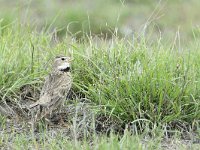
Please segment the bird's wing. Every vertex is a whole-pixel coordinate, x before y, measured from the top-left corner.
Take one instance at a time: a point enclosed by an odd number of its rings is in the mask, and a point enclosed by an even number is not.
[[[42,106],[48,106],[49,105],[51,101],[51,97],[49,95],[45,94],[44,95],[40,97],[40,99],[36,102],[30,105],[29,108],[30,109],[35,107],[39,105]]]
[[[45,81],[40,94],[40,97],[44,95],[46,90],[47,90],[49,83],[49,77],[48,75],[45,79]]]
[[[56,108],[58,104],[59,106],[58,102],[63,98],[58,95],[54,95],[56,96],[53,96],[52,100],[49,104],[50,108],[52,106],[56,106]]]
[[[43,95],[43,97],[42,95],[38,101],[38,105],[44,106],[48,106],[50,104],[51,100],[52,99],[50,95],[46,94]]]
[[[45,81],[41,91],[40,96],[41,97],[47,92],[51,84],[52,79],[51,75],[48,75],[45,79]]]

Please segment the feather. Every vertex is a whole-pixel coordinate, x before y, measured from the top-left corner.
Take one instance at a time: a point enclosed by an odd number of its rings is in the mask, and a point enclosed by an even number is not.
[[[60,70],[60,68],[67,64],[71,63],[70,62],[67,58],[67,56],[65,60],[61,59],[63,58],[57,57],[53,65],[53,69],[51,73],[46,77],[40,96],[40,99],[36,102],[30,105],[29,108],[31,109],[36,107],[41,110],[39,111],[38,109],[36,116],[36,120],[41,119],[41,117],[45,117],[45,115],[50,114],[56,110],[60,110],[63,104],[64,104],[65,98],[69,91],[71,87],[72,83],[72,79],[70,71],[65,72],[65,71]],[[70,67],[70,65],[67,66]],[[39,107],[36,106],[41,106]]]

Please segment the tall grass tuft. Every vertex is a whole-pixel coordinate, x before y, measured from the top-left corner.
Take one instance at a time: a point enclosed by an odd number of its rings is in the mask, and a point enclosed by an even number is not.
[[[138,119],[146,119],[153,123],[164,124],[172,122],[185,122],[192,123],[200,118],[199,85],[199,52],[194,50],[189,51],[185,50],[179,52],[169,47],[163,47],[162,45],[148,46],[146,43],[126,44],[126,41],[120,40],[113,40],[111,44],[101,44],[100,46],[90,45],[84,45],[84,48],[77,48],[86,50],[81,54],[82,60],[80,58],[80,51],[78,51],[74,54],[78,59],[75,64],[76,73],[75,84],[79,85],[85,93],[88,98],[100,105],[104,105],[107,112],[112,114],[127,122],[131,122]]]
[[[152,124],[159,124],[164,125],[176,122],[180,122],[184,123],[193,124],[200,120],[200,99],[199,101],[200,86],[199,82],[200,76],[200,61],[199,59],[200,53],[195,49],[179,51],[161,43],[155,43],[151,45],[144,39],[139,42],[132,43],[132,42],[114,37],[110,40],[105,41],[101,39],[95,41],[91,38],[85,39],[81,43],[73,40],[68,36],[54,46],[51,42],[51,33],[33,31],[28,27],[12,24],[1,32],[0,41],[0,100],[19,101],[20,88],[27,84],[31,85],[35,83],[42,83],[44,77],[47,73],[51,63],[51,59],[58,54],[68,54],[69,48],[74,59],[73,66],[73,75],[74,79],[73,88],[74,92],[80,93],[97,105],[102,105],[102,113],[114,116],[127,123],[142,122],[146,121]]]

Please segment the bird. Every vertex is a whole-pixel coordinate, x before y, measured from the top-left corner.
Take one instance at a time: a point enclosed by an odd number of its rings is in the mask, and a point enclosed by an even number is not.
[[[35,122],[41,119],[47,117],[45,116],[50,115],[57,110],[59,112],[64,104],[64,102],[68,93],[71,88],[72,84],[71,65],[71,61],[72,61],[71,57],[65,56],[56,56],[53,63],[52,68],[52,70],[46,78],[43,86],[41,91],[39,100],[29,106],[29,109],[33,109],[36,108],[37,112],[34,118],[35,120]]]

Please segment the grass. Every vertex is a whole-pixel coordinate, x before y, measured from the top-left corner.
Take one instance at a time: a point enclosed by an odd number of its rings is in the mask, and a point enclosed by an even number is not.
[[[98,47],[91,45],[90,47],[86,46],[81,49],[87,49],[88,52],[83,52],[82,56],[90,52],[84,58],[84,61],[79,61],[74,64],[82,64],[80,72],[81,76],[75,77],[75,84],[82,88],[81,91],[85,91],[84,94],[98,105],[103,105],[104,107],[103,112],[116,117],[126,123],[131,123],[132,126],[136,126],[141,131],[147,127],[152,129],[155,125],[160,126],[167,125],[171,130],[175,126],[180,123],[186,126],[191,125],[195,128],[199,126],[200,109],[199,108],[199,85],[198,81],[199,75],[199,62],[198,58],[199,52],[194,50],[178,52],[176,49],[172,49],[170,47],[164,47],[160,44],[151,46],[147,46],[145,42],[133,44],[120,40],[115,40],[107,47],[105,43]],[[77,55],[81,55],[79,51]],[[73,67],[78,69],[78,66]],[[74,51],[74,56],[76,55]]]
[[[20,31],[15,31],[15,29],[9,28],[0,38],[2,45],[0,50],[1,54],[0,64],[1,76],[0,84],[1,88],[1,100],[6,100],[7,98],[12,101],[21,87],[27,84],[40,83],[47,72],[46,69],[51,58],[57,54],[62,53],[66,54],[69,48],[71,48],[72,54],[75,59],[73,64],[74,88],[76,92],[80,92],[98,105],[104,105],[105,111],[119,118],[128,123],[138,119],[146,119],[152,123],[159,123],[164,124],[178,121],[192,124],[200,118],[200,111],[199,94],[200,89],[198,80],[200,76],[199,67],[199,54],[198,50],[188,50],[179,51],[175,49],[171,49],[171,46],[164,46],[160,44],[155,44],[150,46],[144,41],[132,44],[131,42],[127,43],[124,40],[114,39],[108,44],[105,40],[100,41],[98,46],[92,41],[81,43],[72,43],[64,41],[52,47],[50,41],[50,35],[43,33],[30,33],[26,30]]]
[[[108,41],[101,39],[97,41],[86,37],[80,42],[75,42],[70,36],[66,36],[65,40],[53,45],[51,38],[52,34],[45,32],[32,31],[28,26],[17,25],[13,23],[1,32],[1,36],[0,41],[1,45],[0,50],[0,96],[1,102],[7,101],[17,104],[21,101],[21,88],[25,85],[33,85],[39,89],[44,78],[48,72],[52,59],[58,54],[70,54],[74,59],[72,66],[72,72],[74,80],[73,85],[73,92],[92,101],[95,106],[101,106],[98,112],[118,119],[124,124],[128,124],[131,133],[147,133],[158,135],[157,129],[161,129],[164,133],[170,133],[177,129],[180,133],[187,132],[196,132],[199,136],[200,103],[199,99],[200,85],[199,83],[200,73],[198,44],[193,43],[190,50],[186,49],[182,50],[176,48],[176,44],[166,45],[162,42],[149,43],[144,39],[132,41],[120,39],[113,35],[112,40]],[[117,148],[122,147],[129,149],[130,143],[138,137],[128,136],[126,142],[117,141],[117,135],[112,135],[114,137],[106,139],[100,136],[93,140],[94,143],[98,141],[97,149]],[[26,147],[30,144],[22,133],[13,138],[16,149],[24,143]],[[50,148],[55,148],[59,145],[56,139],[44,140],[43,146],[51,142]],[[61,142],[62,147],[69,146],[74,147],[73,142],[67,141],[64,138]],[[78,140],[75,145],[86,147],[91,147],[86,143],[80,143]],[[136,148],[142,149],[141,142],[136,142]],[[2,138],[10,137],[5,133]],[[107,142],[111,139],[111,143]]]
[[[148,0],[143,1],[135,0],[117,1],[112,0],[108,2],[104,0],[86,1],[81,0],[73,1],[50,1],[43,0],[27,1],[23,0],[19,2],[17,1],[9,1],[2,0],[0,3],[0,7],[1,11],[0,16],[2,25],[6,25],[12,23],[17,17],[21,24],[30,23],[33,28],[37,26],[38,30],[46,28],[49,30],[53,30],[55,28],[59,29],[59,35],[63,37],[67,31],[67,33],[77,38],[81,38],[85,34],[92,34],[93,36],[98,35],[104,37],[111,38],[114,31],[117,30],[119,35],[122,37],[127,36],[134,32],[141,32],[146,21],[149,25],[148,29],[153,31],[151,38],[158,37],[162,34],[166,41],[174,37],[177,30],[179,30],[181,35],[184,40],[192,40],[193,36],[193,32],[196,32],[197,37],[199,38],[199,21],[195,18],[199,18],[199,13],[198,9],[200,4],[199,0],[181,1],[161,1],[160,4],[157,0],[152,1]]]
[[[41,135],[39,139],[36,142],[36,139],[28,137],[28,139],[26,134],[22,135],[17,135],[14,134],[1,136],[1,141],[5,141],[0,144],[2,148],[6,145],[12,149],[25,149],[29,148],[36,149],[60,149],[64,148],[69,149],[90,149],[91,146],[94,149],[142,149],[143,147],[141,141],[136,137],[131,136],[127,133],[122,137],[120,141],[118,141],[118,136],[112,134],[110,138],[105,137],[105,136],[99,137],[95,137],[89,145],[88,142],[84,141],[83,142],[70,140],[69,138],[65,137],[63,137],[63,133],[57,133],[56,135],[52,136],[51,134]],[[7,141],[6,137],[10,137],[15,139],[14,140],[12,144]],[[149,149],[151,147],[157,148],[155,147],[159,148],[159,144],[155,146],[153,146],[150,141],[148,144]],[[97,143],[99,144],[94,144]]]
[[[118,134],[114,131],[108,136],[101,134],[91,133],[90,137],[79,140],[76,136],[85,127],[79,128],[81,123],[77,123],[77,114],[71,116],[72,127],[74,129],[71,137],[62,129],[47,131],[45,130],[40,133],[39,139],[28,131],[16,133],[14,127],[8,133],[7,118],[0,116],[0,147],[4,147],[8,146],[12,149],[47,149],[59,149],[63,148],[76,149],[160,149],[171,140],[171,146],[177,145],[182,149],[192,148],[197,149],[199,145],[192,143],[182,144],[186,141],[181,141],[183,136],[187,134],[193,143],[200,135],[199,125],[200,117],[200,76],[199,27],[192,29],[188,23],[183,25],[184,34],[183,38],[190,39],[186,42],[182,43],[181,30],[176,33],[176,38],[172,40],[165,40],[169,38],[161,37],[152,39],[156,26],[163,27],[163,31],[173,28],[169,33],[175,30],[174,26],[195,19],[191,16],[197,16],[195,9],[190,12],[192,6],[198,7],[199,2],[192,0],[191,6],[184,2],[180,4],[179,2],[169,2],[165,6],[167,11],[170,7],[170,11],[168,16],[152,22],[153,27],[148,27],[146,35],[134,33],[134,37],[119,38],[122,34],[120,30],[130,16],[128,14],[138,14],[142,9],[144,14],[149,14],[155,2],[145,2],[141,3],[128,1],[126,3],[110,1],[107,7],[102,7],[102,2],[96,1],[90,4],[95,6],[94,9],[89,9],[87,14],[85,10],[87,5],[80,1],[80,4],[75,3],[73,8],[66,10],[62,7],[62,11],[61,15],[57,15],[58,9],[61,3],[53,3],[46,11],[37,4],[42,6],[47,2],[41,1],[37,3],[33,2],[36,6],[25,10],[19,3],[18,5],[24,9],[15,10],[19,13],[12,14],[4,12],[3,17],[0,21],[0,103],[6,102],[20,108],[23,101],[22,94],[22,89],[28,85],[39,91],[40,90],[45,77],[48,73],[51,66],[52,60],[55,56],[60,54],[71,55],[74,59],[72,64],[73,84],[72,90],[74,103],[79,103],[79,99],[83,98],[91,101],[93,110],[95,115],[103,115],[116,121],[119,126],[126,130]],[[50,17],[35,25],[30,20],[39,10],[42,16],[51,12]],[[54,42],[52,39],[53,34],[51,29],[57,27],[60,33],[64,37],[58,42]],[[185,18],[180,18],[182,14],[172,15],[178,9],[173,9],[174,7],[179,8],[180,6],[185,14]],[[94,37],[91,36],[98,34],[100,37],[102,32],[109,35],[109,39]],[[65,28],[67,23],[73,23],[69,26],[70,32],[65,33]],[[115,32],[113,27],[119,27],[119,32]],[[169,27],[164,25],[169,22]],[[152,34],[147,34],[152,29]],[[162,9],[158,14],[166,10]],[[164,139],[172,136],[172,139]],[[111,10],[109,5],[113,5]],[[37,96],[32,98],[37,100]],[[132,6],[130,11],[129,6]]]
[[[69,137],[63,128],[58,130],[48,131],[44,130],[44,131],[36,135],[32,135],[28,130],[28,132],[18,133],[14,131],[11,131],[7,134],[6,131],[1,132],[0,141],[0,147],[3,149],[7,148],[12,149],[17,149],[15,150],[22,149],[82,149],[86,150],[93,149],[99,150],[99,149],[103,150],[110,149],[114,150],[117,149],[141,149],[139,150],[146,149],[162,149],[166,148],[167,149],[171,148],[186,149],[198,149],[199,145],[198,144],[194,144],[189,141],[185,140],[186,141],[182,141],[178,135],[170,139],[163,139],[162,131],[156,136],[152,138],[144,135],[132,135],[129,131],[125,130],[123,136],[121,136],[111,133],[109,137],[102,135],[95,135],[89,140],[78,140],[73,136]]]

